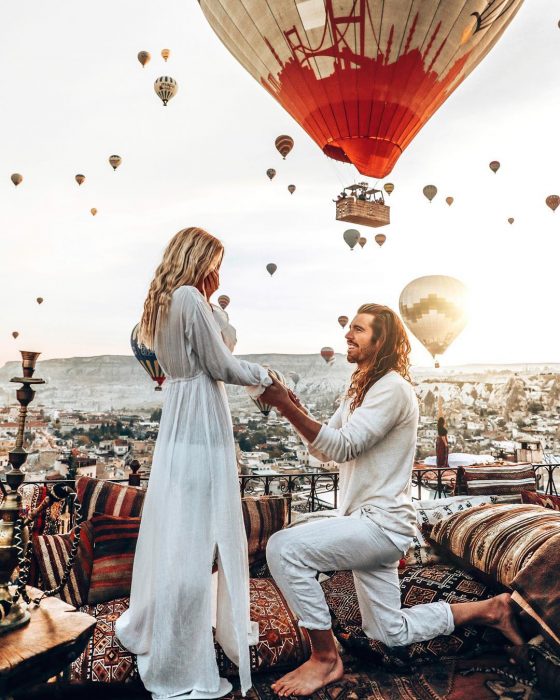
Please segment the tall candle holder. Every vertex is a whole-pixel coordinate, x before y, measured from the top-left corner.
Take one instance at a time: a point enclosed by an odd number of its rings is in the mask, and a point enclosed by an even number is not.
[[[25,478],[25,472],[21,471],[22,465],[26,462],[28,454],[23,446],[28,407],[36,395],[31,386],[45,383],[42,378],[33,377],[40,352],[20,351],[22,356],[22,377],[14,377],[9,381],[23,385],[16,392],[16,398],[20,405],[18,419],[18,429],[14,448],[10,451],[8,459],[12,468],[6,475],[7,488],[0,480],[0,489],[5,497],[0,506],[0,633],[22,626],[29,621],[30,615],[26,604],[29,600],[24,585],[20,587],[12,580],[14,572],[28,544],[28,534],[22,523],[22,518],[18,516],[22,508],[22,498],[18,490]],[[9,589],[18,586],[14,593]],[[19,581],[22,577],[20,572]]]

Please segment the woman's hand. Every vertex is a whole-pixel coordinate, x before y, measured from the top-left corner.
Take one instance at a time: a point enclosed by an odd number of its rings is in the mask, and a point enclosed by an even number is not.
[[[216,292],[219,287],[219,272],[216,270],[212,270],[204,279],[202,283],[203,293],[207,300],[210,301],[211,296]]]

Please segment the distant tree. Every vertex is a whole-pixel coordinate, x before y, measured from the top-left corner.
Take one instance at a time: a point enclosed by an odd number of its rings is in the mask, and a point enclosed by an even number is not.
[[[242,435],[239,439],[238,443],[241,450],[245,452],[249,452],[253,451],[253,444],[251,440],[247,435]]]

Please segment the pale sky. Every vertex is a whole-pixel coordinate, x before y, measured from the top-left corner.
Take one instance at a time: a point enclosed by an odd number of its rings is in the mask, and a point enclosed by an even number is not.
[[[231,296],[230,318],[238,333],[237,352],[318,352],[324,344],[344,352],[345,341],[336,319],[341,314],[351,315],[362,302],[379,302],[397,308],[400,290],[415,277],[430,274],[453,275],[470,287],[472,311],[469,324],[444,356],[444,364],[560,361],[559,311],[560,209],[554,214],[543,203],[547,195],[560,192],[560,88],[560,8],[549,0],[527,1],[495,47],[414,139],[387,180],[395,183],[386,245],[381,249],[372,241],[376,230],[358,226],[369,242],[351,253],[341,238],[348,225],[335,220],[333,198],[344,184],[363,179],[354,168],[327,159],[309,137],[222,46],[194,0],[31,0],[0,5],[0,82],[3,104],[0,114],[0,364],[19,357],[18,349],[41,350],[43,358],[129,353],[129,332],[140,316],[147,289],[169,239],[182,227],[200,225],[222,239],[226,247],[220,292]],[[177,96],[164,108],[152,89],[159,75],[172,75],[180,85]],[[292,134],[296,146],[284,162],[273,147],[276,135]],[[424,366],[431,362],[428,354],[414,338],[413,362]],[[425,184],[435,184],[440,192],[430,205],[421,193]],[[151,52],[152,61],[143,70],[135,57],[142,48]],[[124,162],[115,173],[106,161],[115,152]],[[25,178],[16,190],[9,178],[13,171]],[[494,158],[503,164],[496,176],[487,167]],[[264,268],[269,261],[279,265],[272,279]],[[159,55],[163,47],[172,49],[167,65]],[[271,183],[264,173],[270,166],[279,172]],[[87,176],[81,188],[73,181],[76,172]],[[443,201],[448,194],[456,199],[451,209]],[[298,187],[293,197],[285,189],[291,182]]]

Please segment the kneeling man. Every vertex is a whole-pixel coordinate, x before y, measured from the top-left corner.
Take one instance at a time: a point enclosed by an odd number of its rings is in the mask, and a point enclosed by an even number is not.
[[[276,382],[261,396],[288,419],[309,446],[309,451],[323,461],[335,460],[340,463],[339,516],[281,531],[271,537],[267,550],[267,559],[270,570],[302,627],[308,630],[312,645],[312,656],[307,662],[271,686],[279,696],[308,695],[343,676],[343,667],[331,629],[331,617],[321,588],[316,577],[319,571],[352,570],[365,634],[390,646],[403,646],[451,633],[456,626],[469,623],[496,626],[514,645],[523,643],[514,619],[508,593],[485,601],[453,604],[438,602],[401,609],[398,562],[406,554],[415,532],[415,511],[411,497],[411,477],[415,454],[418,418],[418,402],[409,377],[409,341],[399,317],[388,307],[367,303],[360,307],[345,337],[348,343],[347,360],[357,365],[343,401],[327,425],[320,424],[307,414],[294,394]]]

